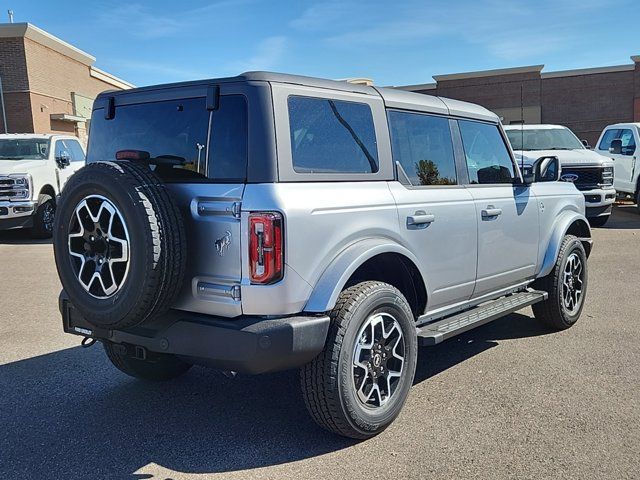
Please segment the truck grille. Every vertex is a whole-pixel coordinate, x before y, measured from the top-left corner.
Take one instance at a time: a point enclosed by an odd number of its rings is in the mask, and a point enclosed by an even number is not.
[[[5,201],[18,198],[23,199],[24,197],[20,194],[29,188],[22,185],[18,185],[16,179],[11,177],[5,176],[0,176],[0,201]]]
[[[574,167],[570,167],[566,168],[562,168],[561,176],[569,174],[577,175],[577,179],[572,183],[580,190],[586,190],[596,188],[605,185],[611,185],[613,182],[613,176],[608,174],[606,176],[603,167],[582,167],[578,168]]]

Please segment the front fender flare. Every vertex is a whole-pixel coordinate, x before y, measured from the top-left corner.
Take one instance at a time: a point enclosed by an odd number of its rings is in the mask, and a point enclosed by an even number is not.
[[[331,310],[335,305],[339,295],[352,274],[369,259],[377,255],[385,253],[395,253],[403,255],[412,261],[417,266],[421,265],[414,255],[407,249],[394,241],[387,238],[369,238],[350,245],[341,252],[329,265],[316,283],[304,309],[305,312],[325,312]]]
[[[582,242],[592,243],[590,226],[584,215],[574,211],[566,211],[559,215],[554,224],[552,234],[546,249],[545,255],[539,272],[537,276],[539,278],[548,275],[552,270],[558,256],[563,239],[571,227],[577,222],[579,222],[579,228],[584,232],[588,233],[588,236],[584,234],[578,236]]]

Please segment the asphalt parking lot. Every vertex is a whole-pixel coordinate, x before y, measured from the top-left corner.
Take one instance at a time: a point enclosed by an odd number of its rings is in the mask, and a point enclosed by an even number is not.
[[[59,286],[50,243],[33,241],[18,231],[0,235],[0,478],[112,478],[163,479],[224,477],[235,478],[492,478],[611,478],[638,478],[640,474],[640,300],[640,217],[631,206],[618,207],[607,227],[594,230],[595,246],[591,257],[588,300],[580,322],[568,331],[553,333],[540,326],[527,309],[432,348],[421,349],[416,382],[400,418],[386,431],[370,441],[357,442],[336,437],[317,428],[307,415],[299,391],[297,372],[229,379],[219,373],[195,366],[187,375],[170,383],[150,384],[131,379],[113,368],[100,347],[80,348],[78,338],[62,334],[57,305]]]

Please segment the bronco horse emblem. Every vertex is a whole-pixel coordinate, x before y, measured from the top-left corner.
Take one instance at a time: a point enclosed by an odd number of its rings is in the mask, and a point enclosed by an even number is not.
[[[219,256],[223,256],[226,250],[230,246],[231,240],[231,232],[227,229],[224,236],[219,239],[215,241],[215,247],[217,252]]]

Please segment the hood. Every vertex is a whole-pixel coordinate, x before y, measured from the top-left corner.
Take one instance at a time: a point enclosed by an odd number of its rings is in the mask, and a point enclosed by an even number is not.
[[[0,160],[0,175],[16,174],[21,173],[31,173],[34,169],[38,169],[47,165],[47,160],[38,160],[28,159],[26,160]]]
[[[575,150],[546,150],[524,151],[514,151],[515,157],[518,163],[524,162],[525,165],[530,166],[539,158],[545,156],[555,156],[559,159],[561,166],[610,166],[614,164],[611,159],[607,157],[588,149],[577,149]]]

